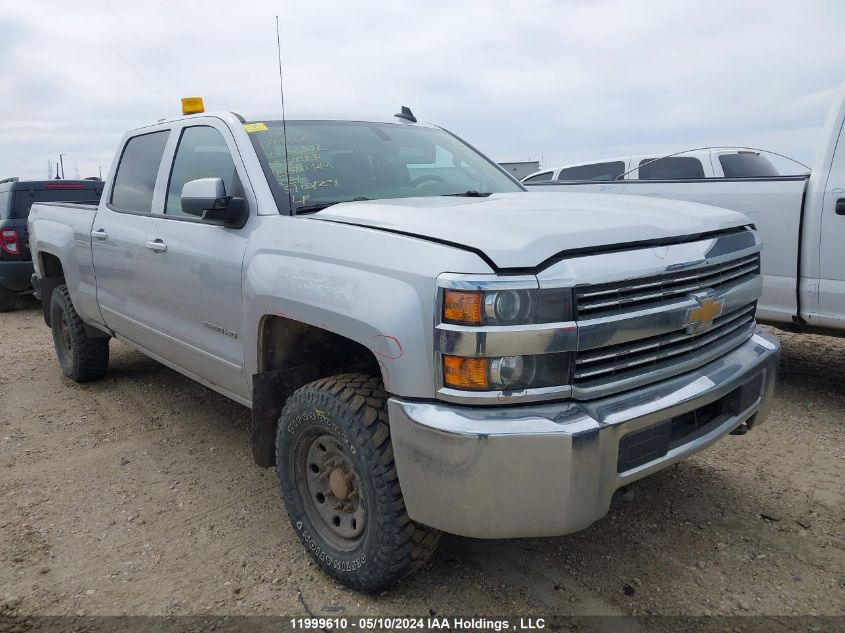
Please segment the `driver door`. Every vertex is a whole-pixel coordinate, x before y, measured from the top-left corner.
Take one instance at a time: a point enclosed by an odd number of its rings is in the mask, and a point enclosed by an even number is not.
[[[229,129],[213,119],[193,119],[173,129],[175,140],[165,192],[160,201],[161,207],[153,215],[147,240],[159,246],[154,259],[154,272],[157,290],[152,298],[155,324],[168,342],[169,348],[165,357],[193,374],[200,380],[242,402],[249,400],[248,382],[244,370],[242,267],[251,220],[242,228],[230,228],[204,223],[197,217],[182,212],[180,196],[185,182],[201,178],[217,177],[223,180],[227,195],[245,197],[254,217],[255,199],[243,186],[245,171]]]

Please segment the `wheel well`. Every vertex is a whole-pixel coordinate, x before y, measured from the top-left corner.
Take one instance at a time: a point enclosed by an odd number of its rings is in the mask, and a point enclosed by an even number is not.
[[[52,277],[59,277],[63,279],[64,277],[63,267],[59,258],[49,253],[41,253],[40,256],[41,269],[43,277],[47,278]]]
[[[44,321],[51,328],[51,319],[50,314],[53,289],[65,282],[63,267],[60,259],[56,256],[49,253],[40,253],[39,258],[42,277],[39,281]]]
[[[379,364],[374,354],[363,345],[326,329],[299,322],[285,317],[271,315],[263,318],[259,329],[258,352],[258,371],[263,372],[283,369],[301,365],[314,365],[318,378],[349,372],[362,372],[380,375]]]
[[[317,379],[344,373],[358,372],[381,376],[380,364],[374,354],[363,345],[331,331],[276,315],[266,315],[259,324],[257,373],[253,375],[252,420],[251,444],[254,459],[259,466],[268,467],[275,465],[275,437],[278,420],[285,402],[296,389]]]

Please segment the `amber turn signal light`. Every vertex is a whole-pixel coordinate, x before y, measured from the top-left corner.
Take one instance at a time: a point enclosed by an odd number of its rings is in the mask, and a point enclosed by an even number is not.
[[[474,325],[482,325],[482,313],[483,293],[476,291],[465,291],[445,290],[443,298],[443,320],[449,322]]]
[[[443,375],[444,385],[448,387],[466,390],[489,390],[488,372],[489,358],[469,358],[453,356],[443,356]]]

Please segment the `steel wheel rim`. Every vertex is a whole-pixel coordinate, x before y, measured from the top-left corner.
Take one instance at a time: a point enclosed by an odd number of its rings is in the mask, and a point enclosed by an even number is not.
[[[305,510],[318,534],[328,543],[339,550],[350,551],[356,548],[363,538],[366,525],[366,514],[360,479],[349,453],[338,439],[330,434],[312,434],[300,439],[297,449],[296,470],[296,488]]]

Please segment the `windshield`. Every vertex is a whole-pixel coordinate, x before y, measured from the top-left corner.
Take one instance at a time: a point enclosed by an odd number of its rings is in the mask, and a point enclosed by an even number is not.
[[[286,211],[292,202],[294,213],[312,211],[336,202],[428,196],[461,195],[480,196],[496,193],[523,191],[522,187],[490,161],[452,135],[440,129],[397,124],[341,121],[287,121],[287,162],[282,121],[265,121],[245,124],[274,193],[279,209]]]

